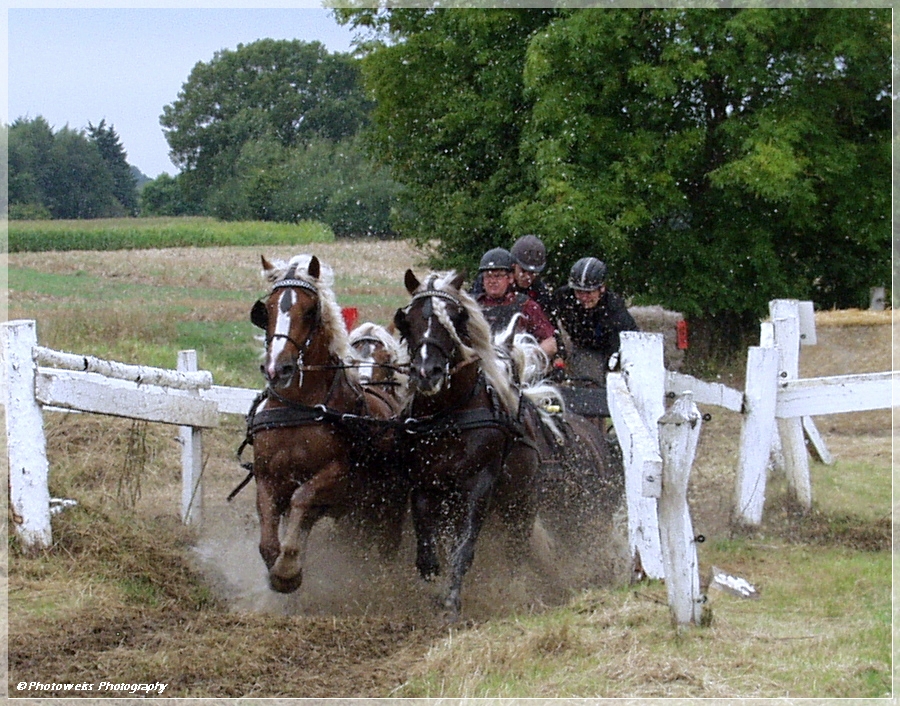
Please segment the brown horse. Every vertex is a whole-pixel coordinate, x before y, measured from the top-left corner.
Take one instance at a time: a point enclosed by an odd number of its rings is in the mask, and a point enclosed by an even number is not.
[[[395,323],[409,351],[410,399],[404,413],[406,420],[404,440],[411,485],[411,509],[417,544],[416,566],[424,580],[432,580],[440,574],[439,541],[442,535],[449,538],[449,583],[442,601],[451,621],[460,617],[462,582],[474,559],[475,544],[490,509],[496,512],[506,525],[515,550],[524,551],[536,516],[536,493],[537,453],[528,436],[532,433],[518,420],[520,401],[493,349],[490,330],[476,302],[461,289],[462,276],[430,274],[422,284],[409,269],[404,282],[413,300],[396,314]]]
[[[287,262],[271,263],[262,257],[263,273],[273,288],[268,296],[254,305],[250,320],[265,331],[266,351],[262,371],[268,383],[262,401],[248,418],[248,435],[254,447],[253,473],[257,484],[257,507],[260,523],[260,553],[268,569],[271,589],[289,593],[301,586],[305,549],[311,529],[320,517],[349,515],[377,537],[382,548],[393,549],[398,545],[407,496],[402,478],[387,467],[386,456],[392,428],[386,421],[384,430],[377,425],[391,416],[391,408],[377,396],[367,394],[346,372],[350,352],[347,334],[329,283],[330,271],[315,257],[298,256]]]

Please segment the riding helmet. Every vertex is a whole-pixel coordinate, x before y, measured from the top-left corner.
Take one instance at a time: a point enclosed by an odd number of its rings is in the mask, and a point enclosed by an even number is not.
[[[509,251],[504,248],[493,248],[485,253],[481,259],[478,272],[483,272],[489,270],[504,270],[511,271],[513,268],[514,260]]]
[[[521,237],[515,242],[510,251],[515,263],[519,265],[523,270],[530,272],[538,273],[542,272],[546,264],[546,249],[543,243],[537,236],[529,234]]]
[[[607,274],[607,267],[605,263],[594,257],[586,257],[578,260],[571,268],[568,283],[571,288],[576,290],[589,291],[595,290],[599,288],[604,284]]]

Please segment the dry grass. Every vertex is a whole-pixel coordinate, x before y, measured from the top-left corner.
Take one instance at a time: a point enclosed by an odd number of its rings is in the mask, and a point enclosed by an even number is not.
[[[465,594],[465,623],[450,629],[436,622],[429,592],[417,583],[407,544],[397,565],[384,565],[342,541],[337,527],[325,525],[314,539],[309,577],[300,594],[282,599],[264,588],[251,484],[231,505],[223,499],[244,475],[233,457],[243,431],[240,418],[204,434],[204,530],[198,533],[180,526],[180,450],[175,429],[156,424],[136,430],[129,420],[58,414],[46,415],[53,495],[78,498],[80,506],[54,518],[55,547],[38,558],[22,557],[11,542],[9,674],[12,695],[49,696],[15,692],[16,681],[166,681],[172,697],[462,697],[467,696],[672,698],[828,697],[881,696],[889,687],[890,560],[891,516],[890,496],[891,418],[889,410],[815,418],[838,465],[812,464],[816,512],[799,518],[786,503],[783,477],[773,476],[763,529],[754,537],[732,538],[728,522],[740,426],[740,416],[711,408],[701,436],[690,492],[694,529],[708,538],[699,548],[702,573],[715,563],[760,584],[764,599],[751,602],[711,593],[713,625],[700,631],[672,628],[663,585],[574,587],[569,576],[539,574],[548,567],[509,567],[494,552],[489,541],[481,547]],[[246,293],[246,297],[213,301],[197,294],[181,316],[194,321],[236,321],[262,291],[257,247],[116,253],[11,254],[10,265],[76,276],[78,271],[114,283]],[[422,272],[424,255],[407,244],[363,241],[315,245],[313,251],[337,270],[340,301],[359,304],[363,318],[386,322],[405,294],[401,280],[407,266]],[[174,323],[129,314],[141,311],[139,302],[123,302],[116,311],[78,299],[10,291],[10,306],[17,316],[38,317],[39,333],[53,326],[55,344],[113,337],[157,340],[162,348]],[[819,343],[801,352],[801,376],[815,376],[891,369],[891,314],[820,312],[817,317]],[[286,258],[296,253],[280,247],[263,255]],[[872,626],[872,609],[883,612],[883,621]]]
[[[891,324],[900,320],[891,309],[881,311],[854,309],[844,310],[825,310],[816,312],[815,318],[817,328],[835,326],[877,326]]]

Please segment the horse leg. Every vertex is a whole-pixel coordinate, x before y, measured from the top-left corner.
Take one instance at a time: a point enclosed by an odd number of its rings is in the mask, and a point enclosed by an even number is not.
[[[474,559],[475,544],[485,519],[489,507],[497,469],[485,468],[478,473],[473,484],[468,493],[468,500],[462,524],[450,562],[450,576],[448,592],[443,604],[448,612],[448,621],[453,622],[459,619],[461,608],[461,592],[463,580]]]
[[[267,569],[271,569],[277,558],[280,551],[279,528],[280,513],[278,509],[273,489],[268,481],[264,478],[257,478],[257,509],[260,525],[260,537],[259,550]]]
[[[536,450],[523,443],[515,443],[504,465],[504,470],[495,492],[496,504],[505,529],[508,556],[519,562],[526,556],[537,512],[537,490],[539,462]]]
[[[332,495],[336,488],[344,488],[346,479],[345,466],[337,461],[333,461],[327,465],[315,476],[297,488],[292,495],[289,514],[280,551],[269,572],[269,581],[272,589],[282,593],[289,593],[298,589],[302,583],[302,572],[309,535],[315,523],[335,501],[336,496]]]
[[[420,575],[425,581],[433,581],[440,573],[440,568],[437,552],[437,526],[440,509],[440,502],[434,493],[419,489],[415,489],[412,495],[412,516],[417,544],[416,565]]]

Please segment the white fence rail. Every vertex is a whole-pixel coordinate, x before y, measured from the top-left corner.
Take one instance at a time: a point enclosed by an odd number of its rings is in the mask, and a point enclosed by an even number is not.
[[[831,460],[811,416],[892,408],[892,386],[899,379],[895,371],[831,377],[800,379],[798,375],[800,346],[815,344],[816,338],[811,303],[792,300],[775,300],[770,303],[770,321],[761,325],[761,346],[749,348],[744,397],[744,409],[740,453],[737,472],[733,517],[736,524],[752,527],[761,524],[768,468],[775,463],[783,467],[791,495],[801,508],[810,510],[812,501],[808,453],[804,437],[808,437],[820,458],[828,464]]]
[[[622,372],[609,373],[607,377],[608,404],[623,455],[629,538],[634,575],[666,580],[670,607],[675,622],[700,624],[703,598],[700,592],[698,560],[687,498],[687,487],[701,427],[701,417],[690,391],[681,390],[667,413],[664,406],[667,378],[663,365],[663,334],[627,332],[621,334],[620,356]],[[687,376],[679,376],[676,381],[681,384],[688,382]],[[722,392],[716,390],[713,397],[720,398]]]
[[[202,518],[202,430],[218,426],[220,414],[247,414],[257,390],[213,386],[211,372],[196,370],[196,353],[190,350],[179,353],[177,371],[121,363],[56,351],[38,346],[35,322],[20,320],[0,323],[0,340],[2,344],[3,386],[10,479],[10,507],[18,535],[25,547],[34,550],[49,547],[52,543],[47,461],[42,408],[93,413],[130,418],[179,426],[179,439],[182,445],[182,520],[186,523],[199,523]]]

